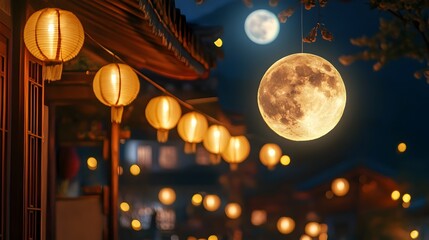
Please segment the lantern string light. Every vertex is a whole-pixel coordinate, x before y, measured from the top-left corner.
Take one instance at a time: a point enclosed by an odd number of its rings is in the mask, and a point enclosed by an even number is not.
[[[211,122],[222,125],[226,125],[217,119],[200,111],[194,107],[194,106],[179,98],[170,92],[162,86],[153,80],[136,69],[134,67],[130,66],[136,73],[139,76],[159,90],[163,93],[173,98],[178,101],[181,105],[190,110],[198,112],[202,114]],[[98,46],[101,48],[118,61],[122,63],[127,64],[125,60],[124,60],[109,49],[99,42],[86,32],[85,31],[85,35]]]

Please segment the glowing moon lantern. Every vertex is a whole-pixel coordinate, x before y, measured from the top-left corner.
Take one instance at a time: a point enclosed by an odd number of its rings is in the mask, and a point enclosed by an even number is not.
[[[207,195],[206,195],[203,200],[203,205],[205,209],[212,212],[216,211],[219,207],[221,203],[221,202],[220,198],[217,195],[211,194]]]
[[[160,96],[151,99],[147,105],[145,110],[145,114],[148,121],[150,125],[157,129],[157,140],[160,142],[166,142],[168,139],[168,133],[170,129],[174,128],[177,124],[181,116],[181,108],[177,100],[172,97],[168,96]]]
[[[238,166],[238,164],[244,161],[249,156],[250,150],[250,144],[246,137],[244,136],[232,136],[230,139],[228,144],[226,148],[222,153],[221,155],[224,160],[230,164],[231,170],[236,170]]]
[[[253,11],[251,14],[249,14],[245,21],[245,32],[249,39],[258,44],[266,44],[270,43],[275,40],[278,35],[280,28],[279,20],[272,12],[262,9]]]
[[[58,80],[61,78],[63,63],[73,58],[78,54],[84,43],[84,31],[82,25],[77,17],[71,12],[56,8],[46,8],[36,12],[31,15],[25,25],[23,37],[25,45],[31,54],[40,60],[44,62],[43,69],[43,79],[50,81]]]
[[[349,182],[344,178],[337,178],[332,182],[331,187],[332,192],[337,196],[344,196],[348,193],[349,189]]]
[[[262,79],[259,86],[257,99],[260,112],[264,120],[271,129],[279,135],[285,138],[296,141],[305,141],[319,138],[331,131],[336,126],[343,114],[346,102],[346,89],[340,74],[332,64],[326,60],[318,56],[305,53],[297,53],[285,57],[277,61],[267,70]]]
[[[261,163],[268,167],[268,169],[272,170],[277,164],[279,162],[282,155],[282,151],[280,147],[276,144],[272,143],[267,143],[260,149],[259,156]]]
[[[237,219],[241,214],[241,206],[237,203],[228,203],[225,207],[225,213],[228,218],[233,219]]]
[[[210,158],[212,164],[216,164],[220,163],[220,154],[224,151],[227,146],[229,142],[230,136],[231,138],[229,131],[223,126],[215,124],[212,124],[208,129],[203,139],[203,145],[206,149],[208,151],[211,153]]]
[[[196,144],[202,142],[204,135],[208,128],[208,124],[207,120],[205,116],[197,112],[190,112],[183,115],[180,119],[177,126],[177,130],[180,137],[185,141],[185,145],[184,149],[185,153],[196,153]]]
[[[129,65],[118,63],[113,63],[104,66],[97,71],[93,81],[93,91],[98,100],[104,104],[111,107],[111,118],[112,122],[120,123],[121,121],[123,111],[123,107],[129,104],[137,97],[140,87],[139,79],[133,69]]]
[[[159,191],[158,197],[161,203],[165,204],[166,205],[170,205],[174,203],[176,199],[176,195],[175,191],[171,188],[164,188]]]
[[[277,222],[277,228],[280,233],[284,234],[288,234],[292,232],[294,230],[295,226],[295,222],[292,218],[288,217],[281,217]]]

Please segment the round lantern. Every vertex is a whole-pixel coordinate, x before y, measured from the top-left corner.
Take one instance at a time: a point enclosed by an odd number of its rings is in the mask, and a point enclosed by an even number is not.
[[[224,151],[221,154],[222,158],[227,162],[230,164],[231,170],[236,170],[239,163],[243,162],[248,156],[250,152],[250,144],[246,137],[244,136],[232,136],[230,139],[228,144]]]
[[[210,159],[213,164],[217,164],[220,163],[220,155],[226,148],[229,143],[230,135],[229,131],[223,126],[214,124],[209,127],[203,139],[203,144],[206,149],[211,153],[210,158]]]
[[[337,196],[344,196],[348,193],[349,189],[349,182],[344,178],[337,178],[332,182],[331,187],[332,192]]]
[[[119,63],[113,63],[104,66],[98,70],[93,81],[93,90],[98,100],[104,104],[111,107],[111,118],[112,122],[120,123],[121,121],[123,111],[123,107],[131,103],[137,96],[139,91],[140,85],[139,79],[133,69],[127,65]]]
[[[178,123],[177,130],[179,135],[185,142],[185,147],[184,149],[185,153],[196,153],[196,144],[202,142],[204,135],[208,128],[208,124],[207,120],[205,116],[197,112],[193,111],[185,114],[181,117]]]
[[[237,203],[228,203],[225,207],[225,213],[228,218],[233,219],[237,219],[241,214],[241,206]]]
[[[319,223],[315,222],[308,222],[305,226],[305,232],[308,236],[313,237],[317,237],[320,233],[320,227]]]
[[[203,201],[203,205],[205,209],[212,212],[216,211],[219,207],[221,203],[221,201],[219,197],[216,195],[210,194],[205,196]]]
[[[31,15],[25,24],[23,38],[26,46],[30,53],[40,60],[44,62],[43,71],[43,79],[51,81],[59,80],[61,77],[63,62],[67,61],[73,58],[78,54],[84,43],[84,31],[82,25],[77,17],[71,12],[56,8],[46,8],[36,12]]]
[[[166,142],[168,139],[168,131],[176,126],[181,116],[181,108],[177,100],[172,97],[168,96],[160,96],[151,99],[147,105],[145,110],[145,114],[148,121],[151,126],[157,129],[157,138],[158,142]]]
[[[280,233],[284,234],[288,234],[292,232],[294,230],[295,226],[295,222],[292,218],[288,217],[282,217],[278,219],[277,224],[277,228]]]
[[[280,147],[276,144],[272,143],[268,143],[264,145],[263,146],[260,150],[259,156],[261,163],[268,167],[268,169],[272,170],[279,161],[282,155],[282,151]]]
[[[174,190],[171,188],[164,188],[159,191],[158,197],[161,203],[165,204],[166,205],[170,205],[174,203],[176,199],[176,195]]]

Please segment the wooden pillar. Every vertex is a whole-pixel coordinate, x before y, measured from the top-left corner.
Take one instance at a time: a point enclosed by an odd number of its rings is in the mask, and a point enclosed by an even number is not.
[[[10,239],[19,240],[24,239],[25,229],[24,224],[25,202],[24,204],[25,192],[24,178],[25,170],[25,127],[26,123],[25,114],[25,98],[24,61],[24,44],[22,38],[23,26],[25,25],[27,0],[13,0],[12,3],[12,31],[11,64],[11,80],[10,113],[10,132],[8,140],[10,144],[7,159],[7,178],[9,183],[6,190],[8,194],[8,200],[6,204],[7,214],[8,218],[6,224],[5,239]]]
[[[119,127],[120,123],[112,122],[111,129],[111,168],[110,191],[109,190],[110,197],[110,240],[118,240],[118,205],[119,207],[118,200],[118,180],[119,158]]]

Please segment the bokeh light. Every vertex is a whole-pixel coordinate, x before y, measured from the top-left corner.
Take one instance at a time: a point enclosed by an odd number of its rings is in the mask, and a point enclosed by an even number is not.
[[[406,151],[407,147],[408,146],[404,143],[402,142],[398,144],[397,148],[398,152],[402,153]]]
[[[122,202],[120,205],[120,209],[124,212],[128,212],[130,209],[130,207],[128,203],[126,202]]]
[[[410,237],[413,239],[414,239],[418,238],[419,234],[420,233],[416,230],[412,230],[410,233]]]
[[[218,38],[215,42],[214,40],[214,44],[215,46],[220,48],[220,46],[221,48],[223,44],[223,40],[220,38]]]
[[[92,170],[96,170],[97,168],[98,163],[96,158],[92,157],[90,157],[87,159],[87,163],[88,169]]]
[[[141,224],[139,220],[135,219],[133,219],[131,223],[131,225],[132,229],[137,231],[140,230],[141,230],[142,226],[141,228]]]
[[[140,167],[138,165],[134,164],[132,165],[131,165],[130,169],[130,173],[135,176],[139,175],[140,173]]]
[[[391,194],[391,196],[392,200],[396,201],[397,200],[400,198],[400,192],[398,190],[394,190]]]
[[[192,197],[192,203],[194,206],[198,206],[201,205],[203,198],[201,194],[197,193],[196,195],[195,193]]]
[[[291,160],[289,156],[287,155],[283,155],[280,159],[280,163],[285,166],[288,166],[290,164]]]
[[[407,193],[403,195],[402,199],[404,203],[409,203],[411,200],[411,195]]]

